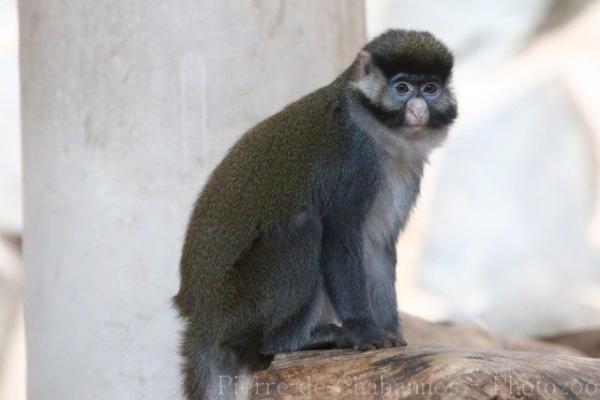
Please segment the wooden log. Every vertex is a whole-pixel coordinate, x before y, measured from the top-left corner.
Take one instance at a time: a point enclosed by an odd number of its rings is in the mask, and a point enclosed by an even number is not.
[[[328,399],[336,398],[349,399],[447,399],[451,400],[466,399],[600,399],[600,360],[582,357],[580,351],[563,345],[493,333],[469,323],[433,323],[408,315],[403,315],[404,332],[410,346],[404,348],[382,349],[363,353],[352,350],[307,351],[278,355],[269,369],[256,374],[250,380],[235,380],[231,384],[238,384],[237,392],[248,394],[251,399],[291,399],[295,398]]]
[[[376,399],[380,398],[433,400],[438,399],[458,400],[463,399],[600,399],[600,360],[559,354],[549,354],[519,351],[481,350],[440,348],[409,346],[409,347],[378,350],[363,353],[339,350],[306,352],[300,357],[283,359],[269,369],[255,375],[249,390],[252,399],[279,399],[300,398],[323,399],[341,398],[346,399]]]
[[[600,357],[600,329],[596,330],[590,330],[568,333],[547,337],[540,338],[539,339],[548,343],[557,344],[576,349],[581,352],[590,357]]]
[[[467,322],[451,322],[435,323],[401,312],[401,318],[405,337],[409,345],[416,346],[441,347],[458,347],[476,349],[517,350],[558,353],[584,356],[585,354],[577,349],[561,343],[551,343],[544,341],[488,331],[475,324]]]

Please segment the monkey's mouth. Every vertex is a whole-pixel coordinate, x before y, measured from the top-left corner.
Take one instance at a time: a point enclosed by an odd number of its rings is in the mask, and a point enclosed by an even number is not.
[[[429,125],[426,123],[420,123],[422,122],[416,123],[409,123],[405,122],[404,125],[405,128],[408,128],[421,129],[425,128]]]
[[[424,128],[428,126],[429,119],[427,114],[421,113],[415,113],[409,109],[406,113],[403,123],[404,127],[415,128]]]
[[[402,131],[407,132],[412,132],[416,133],[421,132],[427,129],[429,125],[425,124],[404,124],[402,127]]]
[[[406,124],[399,129],[398,133],[403,136],[410,139],[417,139],[426,136],[430,130],[428,125],[406,125]]]

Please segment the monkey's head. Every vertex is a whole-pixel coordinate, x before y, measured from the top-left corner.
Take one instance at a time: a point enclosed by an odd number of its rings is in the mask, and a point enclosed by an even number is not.
[[[350,86],[353,92],[357,94],[360,102],[383,124],[393,129],[395,133],[411,137],[419,137],[430,132],[443,131],[453,122],[457,115],[456,102],[449,86],[453,63],[453,56],[445,45],[428,32],[397,30],[390,30],[375,38],[362,49],[350,69]]]

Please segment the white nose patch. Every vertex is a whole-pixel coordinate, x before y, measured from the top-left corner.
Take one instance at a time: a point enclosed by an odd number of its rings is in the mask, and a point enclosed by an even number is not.
[[[409,100],[406,106],[405,117],[405,125],[412,126],[422,126],[427,124],[429,117],[428,105],[424,99],[420,98],[414,98]]]

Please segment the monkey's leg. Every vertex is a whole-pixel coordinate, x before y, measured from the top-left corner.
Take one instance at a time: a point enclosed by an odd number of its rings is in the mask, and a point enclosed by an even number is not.
[[[322,232],[320,217],[308,210],[304,210],[292,218],[271,231],[264,234],[237,268],[239,283],[238,297],[251,299],[252,310],[246,313],[253,316],[254,322],[260,329],[261,344],[258,349],[258,354],[269,355],[284,351],[292,351],[301,348],[310,338],[310,332],[317,325],[323,305],[323,287],[320,266],[320,255]],[[244,314],[244,310],[240,310],[239,314]]]
[[[322,294],[322,287],[318,287],[309,297],[309,301],[306,306],[297,311],[291,318],[275,327],[266,335],[259,353],[265,355],[274,355],[278,353],[295,351],[305,349],[316,339],[312,334],[319,320],[320,313],[323,306]],[[324,341],[319,338],[319,342]]]

